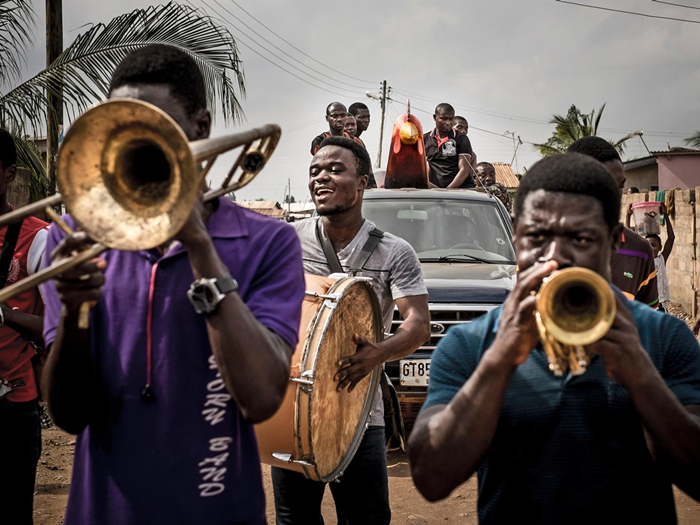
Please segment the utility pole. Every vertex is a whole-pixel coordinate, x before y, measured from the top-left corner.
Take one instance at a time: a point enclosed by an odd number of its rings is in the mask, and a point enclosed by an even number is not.
[[[516,167],[515,172],[517,174],[519,170],[517,160],[517,152],[519,147],[523,142],[518,134],[516,143],[516,132],[512,132],[506,131],[505,134],[510,135],[513,141],[514,150],[514,154],[510,164],[511,168],[514,162]]]
[[[291,212],[291,180],[292,179],[288,178],[288,186],[287,195],[288,213],[288,217]]]
[[[46,141],[47,155],[47,175],[49,186],[49,195],[53,195],[56,191],[56,163],[59,141],[59,136],[63,123],[63,100],[61,82],[57,84],[59,92],[55,94],[47,93],[48,104],[47,119],[47,137]],[[51,65],[63,51],[63,35],[62,0],[46,0],[46,61],[47,67]]]
[[[378,155],[375,167],[379,169],[381,165],[382,149],[384,130],[386,107],[386,102],[389,94],[392,88],[387,88],[387,82],[388,81],[384,80],[381,85],[381,102],[380,100],[381,108],[380,135],[379,142]]]

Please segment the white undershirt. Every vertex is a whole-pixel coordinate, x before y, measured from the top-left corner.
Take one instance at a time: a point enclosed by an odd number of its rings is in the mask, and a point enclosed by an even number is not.
[[[46,252],[46,240],[50,232],[45,228],[43,230],[39,230],[34,237],[32,244],[29,248],[29,252],[27,255],[27,273],[30,275],[34,274],[40,270],[44,260],[44,252]]]

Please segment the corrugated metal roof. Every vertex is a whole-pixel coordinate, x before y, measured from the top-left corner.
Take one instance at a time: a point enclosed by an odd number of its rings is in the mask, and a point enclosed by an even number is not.
[[[657,156],[668,155],[691,155],[700,154],[700,150],[693,149],[680,147],[672,147],[671,150],[663,151],[652,151],[651,155]]]
[[[276,208],[277,209],[281,209],[280,203],[276,201],[238,201],[237,204],[244,207],[251,209],[264,209],[268,208],[272,209]]]
[[[495,169],[496,173],[496,182],[501,184],[507,188],[512,189],[519,187],[520,181],[515,174],[509,164],[496,162],[493,165]]]
[[[280,219],[285,217],[286,212],[277,201],[238,201],[236,204],[266,216]]]

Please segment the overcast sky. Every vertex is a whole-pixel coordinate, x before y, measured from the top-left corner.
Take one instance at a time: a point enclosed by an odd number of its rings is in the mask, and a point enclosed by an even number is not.
[[[380,104],[364,95],[366,91],[378,92],[384,78],[393,89],[393,102],[388,105],[383,164],[394,118],[405,110],[405,99],[409,97],[425,131],[433,128],[432,113],[437,102],[449,102],[470,121],[470,139],[480,160],[511,162],[514,152],[513,140],[502,134],[513,131],[525,142],[517,152],[517,167],[530,166],[540,157],[528,143],[545,141],[554,127],[547,122],[554,113],[564,114],[572,103],[587,112],[608,103],[601,124],[604,138],[615,138],[641,128],[650,150],[666,149],[666,142],[683,146],[682,139],[700,129],[700,24],[647,18],[564,4],[554,0],[390,1],[298,1],[232,0],[189,0],[225,24],[239,42],[249,93],[242,103],[249,127],[271,122],[282,125],[283,137],[267,168],[248,187],[239,192],[238,199],[265,197],[282,201],[288,177],[296,200],[307,198],[306,184],[312,138],[327,128],[323,113],[328,102],[339,100],[347,105],[359,100],[368,104],[373,120],[363,138],[374,162],[378,153]],[[64,29],[66,46],[79,34],[78,26],[92,22],[107,22],[116,15],[153,4],[144,0],[64,0]],[[586,4],[700,21],[700,11],[643,0],[579,0]],[[44,60],[43,2],[35,0],[38,17],[34,50],[30,52],[27,77],[39,70]],[[272,47],[235,19],[234,15],[301,62],[319,72],[313,72]],[[645,156],[643,145],[636,138],[629,142],[627,157]],[[314,85],[304,83],[252,52],[247,45]],[[242,11],[240,7],[315,60],[302,55]],[[254,42],[260,43],[301,70],[284,64]],[[228,132],[219,118],[213,133],[219,135]],[[700,6],[700,0],[676,0],[687,5]]]

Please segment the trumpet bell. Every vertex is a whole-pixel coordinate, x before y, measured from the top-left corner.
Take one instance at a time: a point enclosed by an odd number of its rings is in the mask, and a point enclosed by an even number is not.
[[[141,101],[113,99],[90,109],[69,129],[62,143],[57,162],[57,182],[64,204],[82,230],[107,247],[124,250],[140,250],[153,248],[171,239],[182,227],[190,214],[197,196],[198,170],[187,138],[175,121],[159,108]]]
[[[550,367],[558,376],[568,369],[575,375],[583,373],[588,365],[588,358],[582,348],[597,341],[607,333],[613,324],[616,313],[616,301],[614,293],[608,282],[596,272],[582,268],[568,268],[555,273],[544,282],[537,296],[536,309],[536,316],[542,342],[550,362]]]

